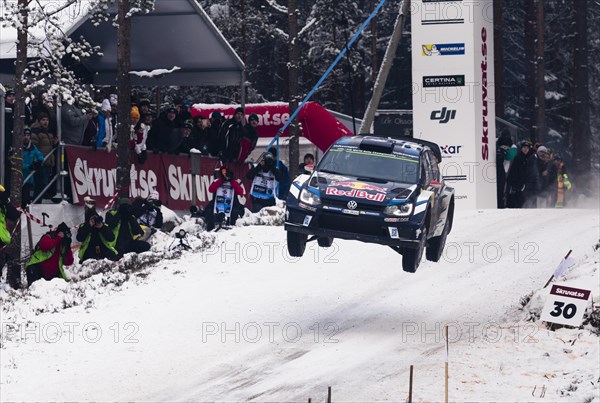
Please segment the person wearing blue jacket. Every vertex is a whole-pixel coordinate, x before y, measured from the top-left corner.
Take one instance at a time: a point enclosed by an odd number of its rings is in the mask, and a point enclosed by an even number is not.
[[[107,150],[111,151],[113,143],[116,139],[113,132],[113,129],[111,113],[111,106],[109,101],[106,98],[102,103],[101,110],[98,115],[98,120],[99,124],[96,145],[97,148],[102,148],[106,146]]]
[[[23,156],[22,171],[24,183],[23,186],[23,198],[22,203],[24,206],[30,203],[32,199],[31,196],[31,191],[34,190],[34,198],[44,189],[39,189],[40,185],[39,180],[36,180],[36,173],[28,178],[31,173],[40,169],[44,160],[44,156],[35,145],[31,142],[31,129],[27,127],[23,131]]]

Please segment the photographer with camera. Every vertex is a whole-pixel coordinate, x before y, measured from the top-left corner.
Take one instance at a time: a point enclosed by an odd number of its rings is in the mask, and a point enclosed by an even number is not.
[[[82,244],[78,255],[81,263],[89,259],[99,260],[106,258],[112,260],[118,260],[119,256],[117,251],[113,245],[115,237],[112,231],[104,222],[101,216],[97,214],[90,213],[88,219],[82,224],[78,228],[76,239]]]
[[[208,232],[215,228],[215,224],[226,225],[235,225],[237,219],[244,215],[244,208],[238,200],[238,195],[244,195],[244,190],[234,178],[233,172],[223,165],[218,171],[216,175],[216,179],[209,187],[209,191],[214,195],[204,212],[204,217]]]
[[[29,286],[34,282],[42,278],[48,281],[57,278],[68,280],[64,272],[64,265],[68,266],[73,264],[74,260],[71,248],[71,229],[63,222],[54,229],[43,235],[36,246],[30,260],[26,265],[26,273]]]
[[[132,212],[132,204],[129,198],[123,197],[119,200],[117,209],[113,209],[108,212],[106,216],[106,220],[107,224],[113,232],[115,239],[113,245],[119,254],[119,258],[125,254],[130,252],[141,253],[150,250],[150,243],[136,239],[144,235],[144,231],[140,226]]]
[[[134,200],[132,207],[132,213],[144,230],[145,234],[142,240],[146,240],[153,234],[163,226],[163,216],[161,210],[161,203],[159,199],[159,193],[155,190],[151,191],[147,199],[139,197]]]
[[[280,170],[276,167],[275,158],[272,153],[266,151],[260,159],[257,165],[250,170],[247,175],[247,179],[252,180],[250,194],[252,201],[252,212],[254,213],[259,211],[264,207],[276,205],[275,200],[277,182],[282,180],[282,175]]]

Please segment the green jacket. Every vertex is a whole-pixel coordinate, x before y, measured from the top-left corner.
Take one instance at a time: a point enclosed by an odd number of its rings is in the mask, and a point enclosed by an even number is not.
[[[43,251],[37,247],[30,260],[26,265],[26,267],[46,261],[56,252],[56,248],[52,249],[48,251]],[[67,277],[64,272],[63,257],[64,247],[59,257],[59,269],[61,277],[66,281],[68,281]],[[60,244],[59,247],[63,247]]]
[[[82,242],[78,255],[80,260],[83,259],[89,245],[91,238],[91,233],[89,233]],[[107,241],[100,232],[99,237],[101,241],[105,247],[116,255],[118,255],[117,251],[114,247],[114,241]],[[87,224],[85,223],[80,225],[80,229]]]

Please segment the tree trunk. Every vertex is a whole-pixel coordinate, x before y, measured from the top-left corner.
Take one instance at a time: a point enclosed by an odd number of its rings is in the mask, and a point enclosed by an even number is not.
[[[535,60],[536,48],[535,44],[536,36],[536,8],[533,0],[525,0],[524,38],[525,62],[526,66],[525,73],[525,96],[523,112],[523,122],[529,133],[530,140],[536,142],[536,132],[534,126],[535,99],[536,95]]]
[[[536,53],[535,64],[536,72],[536,92],[535,115],[535,122],[534,126],[535,130],[535,138],[537,142],[543,143],[546,129],[545,116],[545,76],[544,53],[545,48],[544,33],[544,0],[536,0],[537,12],[536,37]]]
[[[377,18],[378,17],[374,16],[370,23],[371,39],[371,70],[372,68],[371,75],[371,79],[374,84],[377,79],[378,70],[377,43]],[[375,9],[376,5],[375,0],[370,0],[370,7],[371,13]]]
[[[117,154],[117,185],[120,193],[119,197],[128,197],[129,193],[130,179],[130,151],[129,146],[131,135],[130,115],[131,111],[131,85],[130,81],[131,53],[130,43],[131,39],[131,16],[127,16],[131,9],[130,0],[119,0],[118,16],[117,47],[117,62],[118,66],[117,79],[118,93],[117,122],[117,137],[118,141]]]
[[[572,6],[574,11],[573,22],[574,31],[573,38],[573,44],[574,48],[573,57],[573,85],[571,102],[572,116],[571,134],[573,157],[573,170],[576,175],[580,177],[585,176],[590,174],[591,166],[591,141],[589,105],[590,96],[589,91],[588,50],[588,24],[587,20],[588,10],[588,2],[580,0],[572,0]],[[582,177],[579,183],[585,183]]]
[[[25,92],[24,73],[27,62],[27,57],[28,39],[27,35],[28,27],[28,15],[27,10],[30,0],[19,0],[18,3],[20,18],[22,25],[17,31],[16,67],[15,68],[15,96],[16,100],[14,106],[13,115],[14,119],[13,124],[12,146],[14,153],[11,159],[11,182],[10,195],[12,204],[18,207],[22,204],[22,193],[23,177],[22,172],[23,150],[23,132],[25,116],[25,100],[26,96]],[[6,254],[7,272],[7,280],[12,288],[17,289],[21,287],[21,276],[22,272],[21,257],[21,229],[20,222],[17,222],[12,236],[11,243],[7,248]]]
[[[240,0],[241,27],[241,52],[242,60],[245,66],[247,66],[247,34],[246,19],[245,0]],[[244,83],[243,87],[244,95],[244,100],[248,103],[248,87]],[[246,80],[248,79],[247,72],[247,67],[245,67],[246,71]]]
[[[298,106],[299,87],[298,78],[298,66],[300,58],[298,41],[297,6],[297,0],[288,0],[289,49],[288,79],[289,87],[289,102],[290,116],[294,113]],[[295,178],[299,172],[299,136],[298,119],[296,118],[289,127],[290,142],[289,145],[289,174],[291,179]]]
[[[495,94],[496,116],[501,118],[504,117],[504,107],[505,98],[504,89],[504,55],[503,51],[504,43],[503,37],[504,29],[503,4],[503,0],[495,0],[493,4],[494,10],[494,56],[495,66],[494,70],[495,76]]]

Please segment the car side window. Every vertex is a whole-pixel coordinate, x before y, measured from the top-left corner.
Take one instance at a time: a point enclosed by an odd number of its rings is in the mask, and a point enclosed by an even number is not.
[[[431,169],[432,175],[432,180],[434,180],[439,182],[440,180],[440,176],[439,167],[437,162],[437,158],[432,154],[428,152],[430,164],[429,165]]]
[[[424,188],[428,186],[430,184],[431,180],[431,173],[428,167],[429,164],[427,159],[427,155],[426,153],[422,155],[421,162],[421,182]]]

